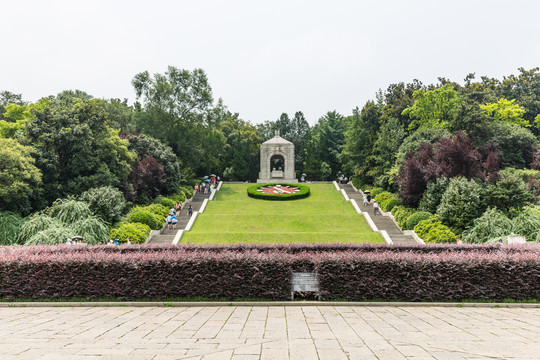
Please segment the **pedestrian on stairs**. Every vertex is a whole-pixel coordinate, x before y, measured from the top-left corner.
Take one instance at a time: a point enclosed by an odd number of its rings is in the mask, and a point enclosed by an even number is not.
[[[176,216],[172,216],[171,218],[172,224],[172,228],[175,229],[176,229],[177,223],[177,218]]]
[[[181,206],[180,202],[177,202],[175,207],[176,211],[176,216],[179,216],[181,210]]]
[[[166,218],[167,224],[168,229],[170,229],[172,225],[172,215],[168,215],[167,220]]]
[[[368,199],[366,194],[364,192],[363,199],[363,206],[368,206]]]
[[[191,205],[189,205],[188,212],[188,216],[190,219],[193,213],[193,210]]]
[[[377,215],[379,212],[379,204],[375,201],[374,200],[373,207],[374,215]]]

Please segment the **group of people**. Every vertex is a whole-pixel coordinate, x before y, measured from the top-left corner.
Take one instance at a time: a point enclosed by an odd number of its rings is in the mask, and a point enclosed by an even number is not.
[[[107,243],[107,246],[118,246],[120,245],[119,240],[118,238],[114,239],[109,239]],[[124,245],[131,245],[131,242],[129,237],[126,238],[126,244]]]
[[[179,216],[178,203],[176,208],[171,208],[166,220],[168,229],[176,229],[177,224],[178,220],[176,215],[178,214]]]
[[[372,199],[370,194],[369,191],[365,191],[363,195],[363,206],[368,206],[372,204],[373,206],[373,214],[376,215],[380,214],[380,210],[379,205],[374,199]]]

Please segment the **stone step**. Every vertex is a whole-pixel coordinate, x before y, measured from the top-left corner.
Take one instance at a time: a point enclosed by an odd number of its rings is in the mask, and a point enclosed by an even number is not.
[[[404,235],[400,228],[395,224],[393,220],[388,217],[385,217],[381,215],[373,215],[373,208],[371,205],[367,206],[363,206],[363,193],[354,191],[351,184],[339,184],[340,188],[345,190],[347,194],[350,199],[354,199],[358,205],[361,211],[367,212],[379,230],[385,230],[388,234],[392,240],[394,244],[414,244],[416,243],[412,236]]]

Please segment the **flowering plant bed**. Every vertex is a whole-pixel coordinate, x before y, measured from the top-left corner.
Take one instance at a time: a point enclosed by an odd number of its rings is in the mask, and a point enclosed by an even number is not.
[[[269,200],[290,200],[304,198],[310,195],[310,189],[308,186],[300,184],[284,183],[268,183],[264,184],[258,184],[250,186],[247,190],[248,196],[255,198]]]
[[[540,299],[540,245],[508,246],[459,246],[393,247],[381,245],[332,245],[228,246],[61,246],[0,247],[0,299],[68,299],[72,298],[159,299],[174,297],[183,298],[235,299],[240,298],[286,300],[290,295],[292,272],[310,272],[318,274],[323,300],[449,301],[473,300],[527,300]]]

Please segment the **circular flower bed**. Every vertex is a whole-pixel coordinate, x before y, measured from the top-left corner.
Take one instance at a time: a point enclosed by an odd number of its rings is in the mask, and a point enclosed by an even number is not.
[[[304,198],[310,195],[310,189],[307,185],[288,183],[268,183],[264,184],[255,184],[247,188],[248,196],[255,198],[269,200],[290,200]]]

